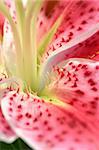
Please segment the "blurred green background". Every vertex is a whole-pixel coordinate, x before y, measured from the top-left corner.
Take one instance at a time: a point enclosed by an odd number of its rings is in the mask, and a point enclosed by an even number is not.
[[[3,142],[0,142],[0,150],[35,150],[33,149],[32,149],[25,144],[21,139],[19,139],[17,140],[11,144],[7,144]]]

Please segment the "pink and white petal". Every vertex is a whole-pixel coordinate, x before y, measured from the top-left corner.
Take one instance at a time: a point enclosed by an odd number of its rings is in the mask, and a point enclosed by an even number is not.
[[[63,2],[63,0],[62,1],[58,0],[53,0],[49,1],[51,0],[46,0],[43,5],[38,16],[37,27],[37,33],[38,33],[37,37],[38,41],[41,41],[42,37],[46,34],[44,33],[47,33],[53,24],[59,16],[63,11],[68,4],[68,2],[66,1]]]
[[[95,125],[97,126],[99,123],[99,83],[99,77],[98,79],[99,73],[99,62],[86,59],[71,59],[70,59],[63,64],[67,64],[62,67],[56,67],[56,69],[54,70],[56,73],[56,77],[52,83],[50,87],[52,92],[61,100],[62,100],[69,104],[75,108],[80,112],[84,114],[87,118],[89,120]]]
[[[7,19],[5,21],[4,28],[4,32],[3,45],[8,48],[8,47],[11,48],[12,48],[13,42],[13,36],[11,28],[9,23]],[[9,9],[9,11],[14,21],[15,23],[16,21],[16,15],[14,1],[9,0],[5,0],[5,4]]]
[[[79,39],[79,35],[80,36],[84,33],[90,31],[94,29],[96,24],[99,23],[99,5],[98,0],[94,0],[92,1],[88,0],[84,1],[86,0],[78,1],[79,0],[71,2],[73,3],[70,8],[66,11],[66,15],[65,18],[62,23],[54,37],[53,41],[50,45],[46,52],[47,57],[54,51],[61,47],[61,48],[65,46],[70,42],[73,41],[78,38]],[[69,4],[69,1],[65,1],[65,3]],[[64,3],[64,1],[62,1],[63,5],[65,6]],[[86,36],[86,40],[88,38],[90,38]],[[62,8],[61,8],[61,9],[65,10]],[[78,41],[79,44],[79,40]]]
[[[55,51],[50,55],[49,56],[47,59],[45,58],[47,57],[43,58],[46,59],[44,62],[43,61],[42,67],[40,73],[40,88],[41,90],[44,86],[46,82],[47,78],[47,75],[46,77],[44,76],[47,72],[49,74],[55,65],[59,64],[61,62],[70,58],[86,58],[96,60],[98,60],[99,52],[99,42],[98,44],[99,38],[99,32],[95,32],[99,29],[99,25],[96,25],[94,29],[95,30],[91,30],[93,31],[87,33],[83,33],[80,37],[76,39],[72,42],[68,43],[66,47],[65,45],[64,48],[60,48]],[[86,39],[86,36],[89,37],[87,40],[83,41],[83,39]],[[78,43],[80,44],[77,44]]]
[[[0,141],[6,142],[7,143],[11,143],[17,139],[17,137],[15,133],[9,125],[9,124],[5,118],[2,112],[1,107],[1,100],[3,99],[4,95],[12,91],[12,90],[11,86],[9,86],[12,82],[16,83],[18,81],[14,80],[13,79],[15,78],[9,79],[11,78],[7,78],[7,76],[5,74],[1,73],[0,76]]]
[[[0,109],[0,141],[6,142],[7,143],[11,143],[16,140],[17,137],[14,131],[12,131],[12,130],[5,118],[2,113],[1,107]]]
[[[77,113],[77,116],[75,111],[69,107],[66,107],[64,110],[62,107],[58,107],[50,103],[45,101],[44,99],[40,99],[40,98],[29,94],[19,93],[13,91],[5,95],[4,99],[2,99],[1,105],[3,113],[9,123],[18,136],[24,140],[32,148],[34,148],[38,150],[61,150],[59,149],[66,150],[93,150],[98,150],[99,148],[98,139],[99,137],[98,130],[92,130],[95,128],[86,121],[85,123],[85,118],[81,118],[81,116],[77,117],[78,115],[80,113]]]
[[[78,37],[76,38],[72,41],[67,44],[67,45],[57,49],[57,50],[51,53],[50,55],[47,53],[49,56],[48,58],[46,55],[46,53],[43,58],[45,61],[46,65],[49,62],[53,61],[53,65],[58,63],[69,58],[75,57],[78,58],[76,57],[84,58],[88,58],[92,59],[93,57],[91,56],[96,55],[97,55],[99,50],[99,43],[98,45],[99,37],[99,24],[98,24],[94,26],[94,29],[84,33],[83,32],[80,36],[79,34],[79,39]],[[46,59],[47,57],[47,60],[45,60]],[[86,38],[87,36],[87,40]]]
[[[6,142],[7,143],[11,143],[17,139],[17,137],[15,133],[11,128],[5,118],[2,112],[1,107],[1,101],[4,95],[10,91],[11,90],[7,89],[2,90],[1,88],[0,93],[0,141]]]

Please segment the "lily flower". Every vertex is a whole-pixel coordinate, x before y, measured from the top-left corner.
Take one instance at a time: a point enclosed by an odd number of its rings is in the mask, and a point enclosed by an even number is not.
[[[2,65],[1,63],[0,94],[0,140],[7,142],[12,142],[19,137],[27,143],[32,148],[39,150],[99,150],[99,60],[99,4],[98,0],[65,0],[43,1],[39,0],[35,1],[30,0],[26,1],[17,0],[13,1],[10,0],[5,2],[0,1],[0,10],[7,20],[5,20],[4,29],[3,42],[1,48],[1,57]]]

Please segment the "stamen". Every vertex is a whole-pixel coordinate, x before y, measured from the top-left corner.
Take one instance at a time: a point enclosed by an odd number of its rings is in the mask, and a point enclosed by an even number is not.
[[[43,38],[37,50],[37,33],[36,25],[37,21],[38,13],[40,10],[42,4],[42,0],[36,1],[28,0],[26,5],[25,10],[21,0],[15,0],[16,13],[17,17],[17,24],[15,24],[10,14],[8,9],[3,3],[2,1],[0,4],[0,9],[4,15],[8,20],[12,28],[16,53],[17,55],[17,60],[16,64],[17,68],[17,71],[14,75],[11,71],[11,76],[15,75],[21,78],[23,81],[28,86],[28,90],[30,87],[35,93],[40,91],[42,90],[41,86],[42,88],[42,77],[43,75],[45,79],[46,77],[47,79],[46,74],[43,74],[44,67],[43,66],[45,65],[40,64],[40,61],[38,61],[39,57],[40,57],[44,54],[45,50],[52,39],[54,35],[61,23],[64,17],[65,12],[67,11],[68,7],[73,4],[73,0],[70,0],[71,4],[70,2],[69,4],[56,21],[52,27],[49,31]],[[43,80],[43,88],[46,85],[44,79]]]
[[[22,1],[18,0],[15,0],[16,11],[17,19],[17,25],[18,31],[20,35],[20,40],[22,45],[23,44],[22,42],[23,36],[23,34],[24,30],[23,32],[24,20],[25,15],[24,10],[25,12]]]
[[[24,34],[23,41],[24,45],[23,52],[24,64],[25,80],[30,86],[32,89],[32,90],[36,91],[37,87],[37,51],[36,44],[37,46],[36,35],[36,25],[37,17],[39,10],[40,10],[42,1],[36,1],[33,6],[33,2],[30,0],[27,5],[26,9],[24,25]]]
[[[22,57],[21,50],[21,46],[18,32],[15,24],[14,21],[13,21],[8,9],[3,2],[0,2],[0,10],[2,13],[8,20],[12,28],[14,39],[16,49],[17,57],[17,73],[19,74],[21,71],[21,65],[19,64],[23,64],[21,62],[21,55]]]
[[[36,25],[38,13],[41,7],[42,1],[37,1],[37,3],[35,3],[34,17],[32,17],[30,29],[31,31],[31,45],[32,57],[33,61],[32,59],[33,63],[33,73],[34,77],[33,75],[34,82],[34,84],[36,80],[36,84],[34,85],[36,85],[38,81],[37,80],[37,54],[38,56],[37,49],[37,41],[36,37],[37,35],[36,30],[37,32]]]
[[[36,23],[39,10],[40,10],[42,1],[35,1],[33,6],[33,1],[31,0],[28,1],[26,8],[26,11],[23,6],[22,1],[18,0],[19,1],[15,0],[16,11],[17,17],[17,24],[14,23],[8,9],[3,3],[2,1],[0,4],[0,9],[1,11],[8,20],[12,28],[16,53],[17,53],[17,63],[16,61],[17,69],[17,74],[30,88],[34,91],[36,91],[37,87],[37,52],[36,43],[37,45],[36,36]]]

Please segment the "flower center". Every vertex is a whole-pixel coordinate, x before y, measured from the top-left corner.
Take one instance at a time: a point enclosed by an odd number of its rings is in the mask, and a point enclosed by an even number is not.
[[[7,57],[5,57],[6,54],[3,55],[4,62],[7,74],[10,76],[15,76],[19,78],[23,81],[24,85],[24,88],[27,87],[27,89],[31,89],[34,92],[38,93],[40,88],[40,73],[42,69],[42,65],[39,59],[43,54],[46,48],[52,39],[54,34],[59,26],[61,22],[63,16],[61,15],[56,21],[49,31],[43,38],[40,43],[38,47],[37,44],[37,27],[36,25],[38,14],[40,10],[42,5],[42,1],[35,1],[34,4],[32,0],[28,0],[26,4],[25,9],[22,2],[23,1],[19,1],[15,0],[16,16],[16,22],[14,22],[9,12],[9,10],[2,1],[1,3],[0,1],[0,10],[8,20],[10,24],[13,34],[14,47],[15,59],[15,64],[14,62],[12,66],[11,58],[7,55]],[[3,44],[3,49],[6,49],[6,43]],[[10,51],[12,55],[12,50],[10,46]],[[8,47],[7,50],[9,49]],[[45,76],[47,75],[42,75]]]

